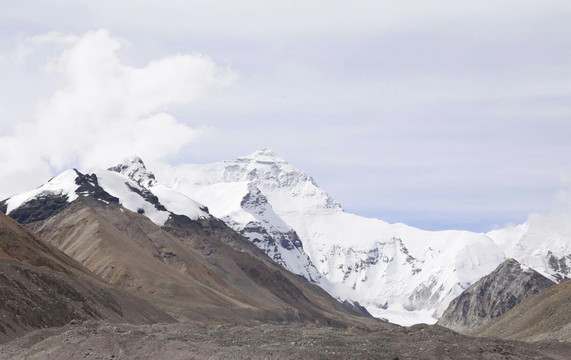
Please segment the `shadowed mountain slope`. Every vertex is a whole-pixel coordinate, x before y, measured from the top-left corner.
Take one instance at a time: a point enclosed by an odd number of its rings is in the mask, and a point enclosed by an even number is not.
[[[72,320],[103,319],[115,322],[127,322],[135,324],[146,324],[158,322],[171,322],[175,320],[141,299],[137,298],[103,282],[97,278],[81,265],[55,248],[43,242],[22,226],[0,212],[0,342],[4,342],[36,329],[64,325]]]
[[[514,259],[508,259],[501,264],[493,272],[481,279],[464,291],[461,295],[454,299],[437,323],[438,324],[459,332],[463,332],[488,322],[502,315],[526,298],[546,288],[555,285],[555,283],[532,269],[522,265]]]
[[[529,341],[542,341],[557,340],[571,342],[571,281],[566,281],[554,286],[550,287],[534,295],[529,297],[500,317],[469,332],[467,334],[484,337],[491,337]]]

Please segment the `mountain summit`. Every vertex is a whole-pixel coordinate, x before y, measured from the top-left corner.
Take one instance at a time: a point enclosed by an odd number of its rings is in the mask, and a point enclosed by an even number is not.
[[[112,171],[125,175],[136,182],[140,185],[146,188],[157,185],[157,182],[154,174],[147,169],[143,161],[140,157],[136,156],[132,156],[124,159],[121,163],[107,170]]]
[[[509,241],[496,241],[501,237],[496,234],[481,234],[464,231],[425,231],[402,224],[393,224],[344,212],[341,206],[306,173],[296,168],[269,149],[260,149],[249,155],[226,161],[209,164],[195,165],[188,164],[175,167],[163,179],[165,184],[206,205],[214,216],[221,218],[234,229],[247,237],[276,261],[292,271],[316,282],[337,298],[358,301],[372,314],[403,325],[409,325],[420,322],[435,323],[452,300],[481,278],[491,272],[507,258],[506,253],[552,278],[563,277],[567,268],[562,265],[565,254],[571,254],[571,241],[562,239],[556,249],[543,241],[540,255],[531,252],[532,245],[516,247],[526,249],[525,254],[516,254],[504,245]],[[295,235],[299,240],[295,255],[277,239],[285,233]],[[525,238],[517,244],[525,245]],[[290,237],[291,243],[296,243],[294,237]],[[249,201],[256,198],[261,201]]]
[[[144,214],[157,225],[163,226],[173,214],[188,216],[192,220],[211,217],[207,208],[184,195],[157,183],[152,173],[147,170],[140,158],[134,158],[107,170],[98,170],[91,174],[84,174],[75,169],[65,171],[34,190],[14,196],[0,203],[0,209],[21,223],[27,223],[43,220],[57,213],[79,197],[89,197],[103,203],[119,203],[126,208],[132,211]]]
[[[255,151],[251,154],[246,156],[240,157],[237,159],[250,159],[262,162],[287,163],[283,158],[279,157],[277,153],[272,150],[268,148],[262,148]]]

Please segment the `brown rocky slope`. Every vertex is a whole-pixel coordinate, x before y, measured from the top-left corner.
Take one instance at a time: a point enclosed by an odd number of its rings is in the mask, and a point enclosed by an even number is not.
[[[342,326],[358,323],[376,324],[376,321],[336,301],[320,288],[289,272],[273,262],[269,257],[250,242],[226,226],[222,221],[212,218],[195,221],[183,216],[173,215],[162,229],[144,216],[128,210],[117,203],[104,201],[92,196],[82,196],[43,220],[30,222],[26,224],[44,239],[81,263],[105,280],[147,300],[162,309],[183,319],[226,322],[277,321],[307,321]],[[33,219],[35,214],[26,214],[28,219]]]
[[[33,330],[48,327],[61,326],[73,320],[102,319],[118,322],[129,322],[135,324],[146,324],[158,322],[174,322],[173,318],[144,301],[102,281],[93,275],[84,267],[52,246],[43,242],[15,221],[0,213],[0,342],[5,342]]]

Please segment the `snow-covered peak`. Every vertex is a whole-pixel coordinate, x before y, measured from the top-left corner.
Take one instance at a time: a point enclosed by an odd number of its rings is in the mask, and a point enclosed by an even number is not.
[[[170,186],[182,192],[192,196],[191,191],[197,186],[208,186],[219,183],[239,183],[246,182],[255,185],[268,199],[275,208],[281,212],[289,212],[342,211],[340,204],[330,197],[324,190],[320,188],[311,176],[293,166],[268,149],[261,149],[248,156],[239,157],[233,160],[201,165],[186,164],[175,167],[167,174],[162,174],[162,178]]]
[[[14,210],[34,199],[50,196],[61,196],[66,198],[68,202],[75,200],[78,196],[76,192],[80,185],[76,180],[79,173],[74,169],[70,169],[53,178],[41,186],[31,191],[16,195],[10,198],[5,201],[6,207],[6,214],[10,214]]]
[[[95,172],[97,178],[101,187],[109,194],[119,199],[120,203],[126,208],[130,210],[144,215],[159,226],[163,226],[169,218],[172,213],[186,216],[193,220],[210,217],[205,207],[201,204],[176,191],[162,185],[158,184],[148,189],[142,186],[126,175],[107,170],[100,170]]]
[[[108,170],[97,170],[91,174],[83,174],[75,169],[65,171],[38,188],[28,192],[14,196],[0,203],[7,215],[19,208],[27,206],[37,207],[36,201],[53,202],[54,197],[58,198],[57,202],[61,208],[65,207],[65,203],[71,203],[79,197],[91,197],[106,204],[111,202],[118,203],[130,210],[144,215],[159,226],[163,226],[172,214],[183,215],[193,220],[211,217],[206,207],[181,193],[163,185],[157,183],[152,173],[147,170],[142,160],[138,156],[127,159],[120,164]]]
[[[143,161],[140,157],[136,156],[125,158],[122,162],[115,166],[108,169],[109,171],[113,171],[124,175],[136,182],[140,185],[146,188],[151,187],[157,185],[157,182],[153,173],[147,169]]]
[[[266,148],[255,150],[252,154],[238,158],[238,160],[252,161],[271,163],[287,163],[283,158],[279,157],[277,153],[270,149]]]
[[[543,275],[553,280],[560,281],[571,278],[571,214],[567,213],[560,214],[531,214],[525,223],[515,226],[511,226],[501,229],[492,231],[487,234],[498,246],[502,247],[508,256],[516,259],[520,262],[531,267]]]

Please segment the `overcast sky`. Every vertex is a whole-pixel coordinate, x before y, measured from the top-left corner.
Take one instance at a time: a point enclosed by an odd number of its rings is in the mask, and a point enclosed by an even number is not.
[[[571,2],[555,0],[433,1],[182,1],[168,0],[156,1],[18,1],[0,0],[0,197],[36,187],[61,170],[74,166],[85,170],[108,166],[135,152],[151,165],[213,162],[248,154],[266,146],[309,174],[350,212],[430,229],[452,228],[485,231],[510,223],[523,223],[529,213],[558,211],[568,206],[571,170]]]

